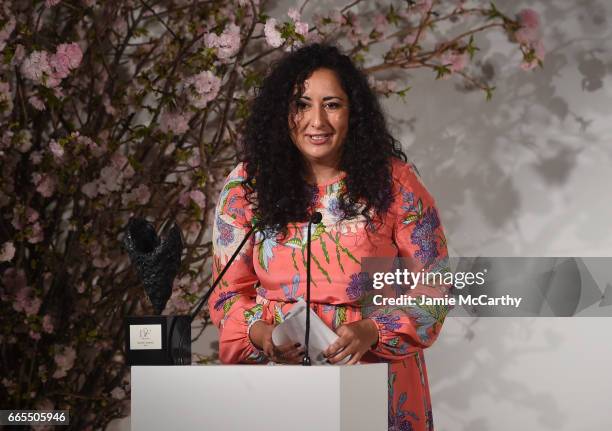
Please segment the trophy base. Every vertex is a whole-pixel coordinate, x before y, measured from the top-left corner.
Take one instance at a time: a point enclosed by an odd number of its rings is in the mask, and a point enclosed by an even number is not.
[[[190,316],[128,316],[124,318],[125,338],[125,351],[128,365],[191,365],[191,331]]]

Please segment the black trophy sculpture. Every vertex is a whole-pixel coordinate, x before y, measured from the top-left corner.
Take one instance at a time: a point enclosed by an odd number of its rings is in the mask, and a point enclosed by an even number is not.
[[[144,285],[145,291],[153,306],[156,315],[161,315],[172,292],[172,285],[180,266],[181,256],[183,245],[180,231],[175,223],[171,228],[163,241],[158,237],[152,224],[141,218],[132,218],[128,223],[124,240],[124,245]]]
[[[132,218],[127,225],[123,243],[135,268],[144,285],[145,292],[154,309],[155,316],[127,316],[126,321],[126,351],[129,365],[148,365],[187,364],[191,363],[191,348],[189,343],[179,345],[178,341],[191,335],[189,316],[161,316],[172,293],[172,285],[180,266],[183,244],[180,229],[174,223],[163,240],[158,236],[153,225],[143,218]]]

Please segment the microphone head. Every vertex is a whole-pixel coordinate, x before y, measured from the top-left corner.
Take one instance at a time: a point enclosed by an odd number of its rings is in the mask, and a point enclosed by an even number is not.
[[[322,215],[320,212],[316,211],[311,215],[310,223],[315,224],[316,224],[320,223],[322,219]]]

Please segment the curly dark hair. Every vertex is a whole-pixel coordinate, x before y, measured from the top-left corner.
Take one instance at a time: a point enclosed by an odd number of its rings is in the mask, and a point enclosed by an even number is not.
[[[253,206],[259,229],[287,233],[287,223],[308,221],[316,188],[305,180],[305,169],[302,155],[291,140],[288,119],[304,90],[304,82],[316,69],[325,68],[335,72],[349,100],[349,121],[347,134],[341,150],[339,169],[346,172],[345,185],[339,196],[339,207],[344,219],[350,219],[362,214],[366,219],[369,226],[375,217],[381,217],[388,209],[392,201],[391,157],[407,161],[398,141],[389,132],[379,101],[369,85],[365,74],[356,67],[348,56],[344,55],[334,46],[315,43],[303,47],[282,57],[272,68],[260,87],[252,103],[244,134],[242,160],[245,165],[247,176],[243,184],[247,191],[247,199]]]

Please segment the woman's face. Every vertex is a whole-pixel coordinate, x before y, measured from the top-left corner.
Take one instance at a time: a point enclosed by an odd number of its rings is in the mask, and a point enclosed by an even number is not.
[[[289,123],[290,135],[292,140],[303,156],[312,165],[321,165],[337,167],[340,159],[341,151],[348,129],[349,111],[348,99],[334,71],[322,68],[314,71],[304,83],[304,91],[293,110],[294,115],[290,114]]]

